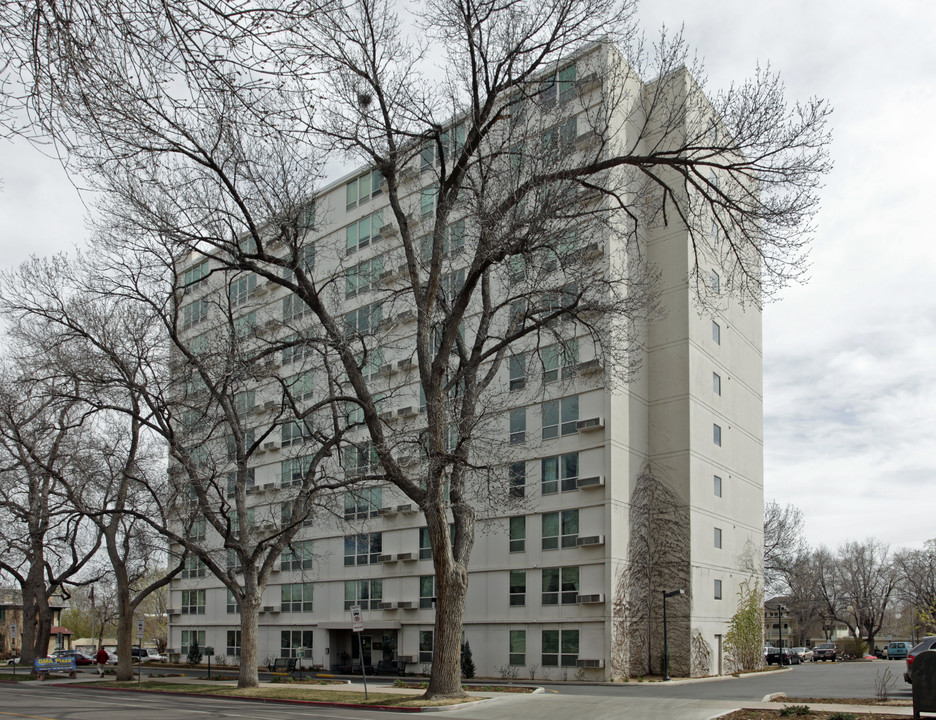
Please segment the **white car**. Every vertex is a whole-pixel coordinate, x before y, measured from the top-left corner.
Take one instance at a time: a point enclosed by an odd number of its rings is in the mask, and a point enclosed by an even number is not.
[[[811,648],[801,647],[795,647],[791,649],[795,653],[800,657],[801,662],[813,661],[814,654]]]

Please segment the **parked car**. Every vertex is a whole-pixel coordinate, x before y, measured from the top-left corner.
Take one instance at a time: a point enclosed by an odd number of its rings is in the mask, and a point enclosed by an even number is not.
[[[766,661],[768,665],[774,664],[783,665],[799,665],[801,661],[798,655],[789,648],[775,648],[771,647],[768,651]]]
[[[837,646],[833,643],[819,643],[814,649],[813,661],[824,661],[829,660],[835,663],[838,652]]]
[[[887,647],[887,659],[906,659],[912,647],[911,643],[907,642],[890,642]]]
[[[910,650],[906,658],[906,669],[904,675],[904,680],[908,683],[912,683],[912,668],[914,660],[920,653],[931,650],[936,649],[936,636],[928,636]]]
[[[94,664],[93,658],[79,651],[71,650],[57,650],[52,653],[52,658],[63,658],[74,657],[76,666],[85,666]]]
[[[814,655],[814,651],[810,648],[804,647],[795,647],[791,650],[799,656],[800,662],[804,662],[811,661]]]
[[[113,665],[117,665],[118,659],[118,655],[115,653],[109,653],[108,657],[107,662],[106,664]]]
[[[131,648],[132,659],[134,663],[141,662],[166,662],[166,657],[161,655],[155,650],[144,648],[134,648]]]
[[[7,665],[18,665],[22,664],[21,662],[21,658],[19,657],[14,657],[16,658],[11,658],[7,660]]]

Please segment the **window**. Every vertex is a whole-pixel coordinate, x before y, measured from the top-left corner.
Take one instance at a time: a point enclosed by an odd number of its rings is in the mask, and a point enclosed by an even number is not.
[[[579,416],[579,396],[571,396],[566,398],[544,402],[542,406],[542,440],[559,437],[560,431],[563,436],[576,433]]]
[[[233,394],[233,399],[234,407],[237,413],[242,415],[252,410],[255,406],[255,391],[249,390]]]
[[[718,273],[713,269],[710,274],[710,284],[711,290],[715,293],[720,293],[720,278]]]
[[[299,248],[297,255],[297,268],[309,275],[312,273],[315,263],[315,248],[314,244],[308,244]],[[284,268],[282,274],[284,279],[295,280],[295,273],[293,269],[289,268]]]
[[[722,497],[722,478],[718,475],[713,476],[714,495],[717,497]]]
[[[382,218],[382,212],[378,211],[359,220],[346,227],[346,255],[350,255],[369,246],[372,242],[376,242],[380,237],[379,233],[383,223]]]
[[[208,303],[207,299],[200,299],[192,302],[182,307],[182,330],[187,329],[205,320],[208,315]]]
[[[185,292],[190,292],[203,282],[209,275],[209,265],[208,261],[204,261],[195,265],[184,271],[183,282]]]
[[[560,369],[562,380],[575,376],[578,362],[578,343],[576,338],[567,343],[563,345],[555,344],[543,348],[541,355],[544,373],[543,378],[544,383],[554,382],[560,379]]]
[[[509,552],[525,552],[526,520],[525,516],[509,517]]]
[[[345,610],[350,610],[351,607],[357,605],[363,609],[379,609],[380,602],[382,601],[382,580],[378,579],[374,580],[357,580],[345,581],[344,586],[344,594],[345,598],[344,605]]]
[[[364,261],[348,269],[345,274],[346,288],[346,298],[351,298],[359,294],[377,288],[379,280],[384,268],[384,259],[381,254],[371,259]]]
[[[240,612],[239,604],[237,603],[233,593],[231,590],[227,589],[226,592],[226,612],[230,614],[235,614]]]
[[[346,208],[351,209],[382,193],[381,184],[383,178],[380,172],[375,169],[364,174],[346,183]]]
[[[719,374],[713,372],[713,390],[716,395],[721,395],[721,378]]]
[[[382,503],[382,487],[372,487],[370,488],[358,488],[346,492],[344,496],[344,519],[361,519],[376,516]]]
[[[523,255],[513,255],[508,258],[508,277],[509,285],[513,285],[522,282],[526,279],[526,261]]]
[[[541,660],[544,667],[573,667],[577,665],[579,649],[579,630],[542,630],[542,656]]]
[[[285,447],[295,444],[302,444],[306,438],[312,437],[312,430],[303,420],[296,420],[284,423],[281,427],[281,445]]]
[[[181,614],[205,614],[205,589],[199,590],[182,590],[182,601]]]
[[[722,529],[715,526],[714,531],[714,547],[718,549],[722,549]]]
[[[312,505],[309,499],[304,504],[300,504],[297,500],[292,500],[280,503],[280,516],[281,524],[284,528],[290,525],[292,521],[292,515],[294,507],[299,507],[299,520],[303,526],[309,526],[313,525],[313,520],[311,516],[311,509]]]
[[[423,663],[432,662],[433,650],[433,631],[421,631],[419,633],[419,662]]]
[[[419,579],[420,587],[419,598],[419,607],[422,609],[432,609],[436,598],[436,587],[434,574],[427,576],[421,576]]]
[[[302,483],[311,466],[313,456],[309,455],[289,459],[281,462],[281,484],[285,488]]]
[[[197,542],[203,542],[206,538],[206,519],[202,516],[201,516],[194,519],[188,531],[187,536],[189,540]]]
[[[181,637],[180,652],[182,656],[187,656],[193,646],[202,649],[205,647],[205,630],[181,630]]]
[[[509,306],[509,315],[508,324],[511,332],[516,332],[523,328],[526,316],[527,303],[525,299],[521,299],[516,301],[511,302]]]
[[[281,586],[281,612],[311,612],[313,609],[313,583],[295,583]]]
[[[523,666],[527,664],[525,655],[526,649],[526,630],[509,630],[509,665]]]
[[[290,294],[282,299],[282,318],[284,323],[288,323],[300,320],[311,312],[305,302],[297,295]]]
[[[722,582],[719,578],[714,581],[714,599],[718,600],[722,600]]]
[[[526,373],[526,357],[523,355],[516,355],[509,358],[509,390],[511,391],[523,389],[525,387]]]
[[[517,408],[510,411],[510,423],[509,440],[510,444],[520,444],[525,442],[526,420],[526,407],[522,408]]]
[[[300,363],[312,355],[312,350],[310,346],[306,344],[304,340],[297,335],[295,335],[286,340],[284,349],[282,351],[282,364]]]
[[[247,302],[250,298],[256,286],[256,275],[251,274],[236,278],[230,281],[229,290],[230,303],[232,307],[237,307]]]
[[[230,528],[233,533],[240,533],[240,522],[236,508],[229,511],[227,516],[230,524]],[[254,526],[255,507],[250,507],[246,509],[246,521],[248,530]]]
[[[544,495],[557,493],[561,490],[562,492],[577,490],[577,479],[579,475],[579,454],[576,452],[553,457],[543,458],[541,462],[541,493]]]
[[[312,569],[313,563],[313,540],[304,540],[302,541],[294,541],[284,548],[281,555],[281,570],[285,571],[304,570]]]
[[[722,445],[722,428],[717,424],[713,424],[713,441],[715,445],[720,446]]]
[[[428,528],[419,528],[419,559],[431,559],[432,555],[431,543]]]
[[[420,211],[421,217],[425,218],[432,214],[436,207],[438,200],[438,195],[439,189],[435,185],[427,188],[422,189],[420,195]]]
[[[228,656],[239,657],[241,653],[241,639],[242,635],[240,630],[227,630],[226,635],[226,655]]]
[[[578,509],[542,514],[542,550],[558,549],[560,547],[576,547],[579,530],[579,513]]]
[[[508,472],[509,493],[511,497],[524,497],[525,493],[526,475],[526,465],[525,461],[518,461],[510,465]]]
[[[314,379],[312,371],[308,371],[291,376],[287,379],[286,384],[293,400],[298,401],[307,400],[312,398],[314,390]]]
[[[253,333],[256,326],[256,312],[250,312],[233,319],[232,324],[232,328],[235,338],[242,339]]]
[[[345,328],[346,336],[350,337],[357,334],[364,335],[369,334],[370,332],[378,330],[383,319],[381,302],[377,302],[359,308],[350,312],[345,315]]]
[[[543,568],[542,573],[542,605],[575,604],[579,593],[579,578],[580,574],[578,566],[558,568]]]
[[[378,532],[345,536],[344,541],[345,548],[344,561],[345,566],[373,564],[378,562],[378,557],[382,551],[382,534]]]
[[[280,657],[290,658],[297,657],[299,649],[311,649],[313,645],[313,632],[310,630],[281,630],[281,644]],[[308,656],[309,652],[304,654]]]
[[[237,552],[232,549],[228,549],[226,555],[226,567],[229,572],[240,573],[243,571],[240,558]]]
[[[376,450],[372,442],[366,442],[359,445],[354,445],[344,448],[342,452],[343,468],[346,474],[353,476],[362,475],[372,472],[376,472],[379,469],[380,465]]]
[[[199,557],[189,555],[185,560],[184,566],[180,574],[180,578],[189,578],[206,577],[206,567],[204,563]]]
[[[509,573],[509,606],[525,606],[526,586],[526,570],[511,570]]]
[[[383,352],[382,348],[378,347],[356,356],[356,361],[365,379],[369,379],[377,377],[383,365]]]
[[[712,320],[712,338],[715,343],[720,345],[720,329],[721,331],[720,325],[716,322]]]

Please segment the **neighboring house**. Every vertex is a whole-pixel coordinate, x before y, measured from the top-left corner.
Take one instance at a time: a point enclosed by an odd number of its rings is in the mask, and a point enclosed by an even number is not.
[[[776,647],[797,647],[803,645],[804,640],[801,636],[800,628],[795,613],[791,612],[787,598],[778,596],[764,602],[764,616],[765,620],[764,633],[764,643]]]
[[[670,652],[683,663],[673,669],[687,675],[690,654],[695,674],[720,674],[722,638],[737,607],[739,585],[762,554],[763,474],[761,312],[753,307],[742,308],[728,298],[716,314],[699,314],[686,275],[691,247],[686,229],[672,224],[653,235],[646,250],[663,275],[664,315],[645,330],[641,371],[628,385],[609,385],[587,336],[571,344],[575,351],[502,367],[504,473],[525,503],[479,518],[473,549],[464,629],[479,676],[497,676],[499,668],[539,666],[562,678],[586,668],[591,679],[620,676],[629,627],[624,603],[646,597],[656,627],[660,626],[660,592],[684,589],[688,597],[669,599]],[[302,529],[265,590],[259,626],[259,658],[305,655],[307,662],[337,669],[361,658],[347,608],[355,603],[363,608],[362,651],[365,664],[405,656],[422,668],[432,660],[434,577],[422,514],[392,486],[376,484],[369,491],[345,499],[344,514],[353,524],[315,520]],[[315,199],[319,227],[307,239],[315,248],[314,274],[326,279],[354,269],[357,279],[342,296],[343,314],[370,313],[402,260],[393,232],[382,229],[392,218],[377,175],[363,168],[320,190]],[[195,560],[170,585],[168,650],[185,655],[193,641],[230,658],[240,655],[239,614],[225,587]],[[187,291],[180,311],[192,337],[209,337],[215,321],[203,298],[229,292],[249,325],[285,335],[308,320],[279,286],[240,276],[238,289],[195,256],[182,267],[187,277],[207,278]],[[392,399],[382,416],[396,428],[424,424],[417,374],[406,368],[413,355],[413,324],[397,302],[385,314],[388,339],[372,375],[374,384]],[[271,531],[277,521],[258,520],[287,497],[304,439],[283,429],[255,458],[252,480],[258,532]],[[643,470],[648,463],[672,503],[671,517],[682,538],[659,560],[670,568],[668,578],[644,588],[630,569],[650,564],[639,543],[660,541],[631,523],[639,503],[657,498]],[[582,92],[559,109],[597,102],[603,68],[624,61],[604,47],[558,70],[564,83]],[[577,239],[579,251],[593,255],[596,270],[608,272],[622,257],[624,240],[612,235]],[[417,209],[434,175],[416,160],[409,201]],[[301,357],[282,353],[274,361],[282,378],[316,368]],[[263,385],[248,394],[260,423],[267,415]],[[631,636],[629,652],[648,653],[640,635],[647,623]],[[460,256],[453,242],[450,262],[457,273]]]
[[[11,654],[16,654],[21,650],[23,621],[22,594],[18,589],[5,589],[0,589],[0,652]],[[58,649],[72,649],[71,638],[72,632],[61,625],[61,613],[69,606],[59,595],[53,595],[50,600],[53,616],[48,653]],[[11,638],[10,627],[12,623],[16,625],[16,632],[15,645]]]

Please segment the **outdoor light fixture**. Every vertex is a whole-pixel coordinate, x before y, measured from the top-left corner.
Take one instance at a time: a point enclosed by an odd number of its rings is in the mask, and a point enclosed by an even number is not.
[[[671,679],[669,675],[669,664],[668,639],[666,602],[667,598],[686,594],[682,588],[674,591],[663,591],[663,614],[664,636],[664,681],[668,681]]]

